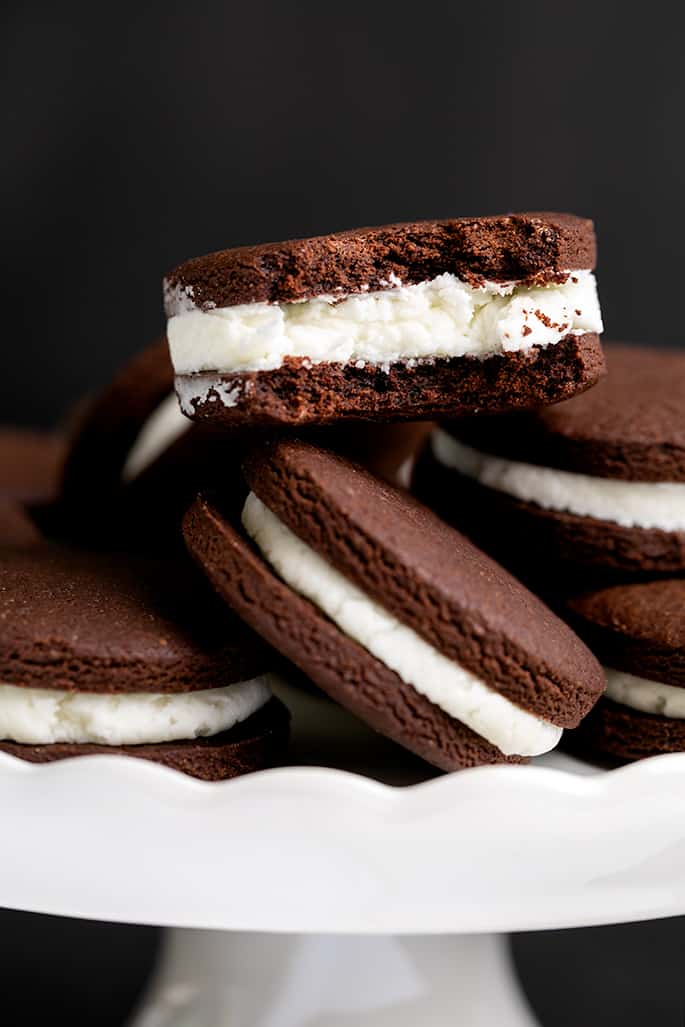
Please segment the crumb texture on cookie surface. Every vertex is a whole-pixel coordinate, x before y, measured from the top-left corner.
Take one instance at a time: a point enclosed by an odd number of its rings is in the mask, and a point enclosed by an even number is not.
[[[164,282],[171,303],[186,295],[194,307],[205,309],[241,304],[291,302],[327,294],[359,292],[386,288],[389,283],[416,284],[449,272],[466,281],[477,282],[485,278],[500,281],[545,281],[570,269],[594,269],[596,262],[596,244],[592,221],[566,214],[536,212],[408,223],[353,230],[318,237],[230,249],[189,260],[170,271]]]
[[[346,419],[389,420],[410,420],[419,417],[442,418],[474,413],[479,410],[511,410],[559,402],[593,385],[604,372],[604,359],[598,335],[590,333],[580,336],[569,336],[552,346],[540,347],[479,359],[473,357],[397,363],[384,366],[369,364],[312,363],[288,357],[276,370],[222,375],[215,372],[178,375],[175,386],[183,411],[189,417],[228,426],[327,424]]]
[[[29,548],[3,550],[0,589],[0,682],[11,686],[97,693],[133,693],[143,690],[163,694],[215,688],[254,678],[270,669],[263,644],[227,612],[192,566],[181,560],[158,560],[87,553],[42,544]]]

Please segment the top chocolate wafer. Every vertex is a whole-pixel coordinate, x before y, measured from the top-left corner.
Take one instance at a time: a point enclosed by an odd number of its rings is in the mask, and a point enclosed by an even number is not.
[[[188,261],[171,271],[164,282],[169,342],[181,406],[189,416],[233,423],[286,424],[324,423],[349,418],[384,420],[459,415],[479,409],[504,410],[557,402],[593,385],[604,369],[597,335],[602,328],[593,270],[596,258],[593,222],[569,215],[536,213],[401,224],[218,252]]]

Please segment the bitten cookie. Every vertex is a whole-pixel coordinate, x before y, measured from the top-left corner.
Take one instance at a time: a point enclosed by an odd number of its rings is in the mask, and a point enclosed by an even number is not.
[[[455,416],[480,410],[506,410],[558,402],[592,385],[604,370],[598,336],[602,325],[593,271],[596,259],[593,222],[567,214],[531,213],[390,225],[311,238],[222,251],[188,261],[168,273],[164,285],[167,331],[181,408],[189,417],[231,424],[301,425],[355,418],[390,420]]]
[[[576,725],[597,699],[604,685],[600,667],[581,641],[533,595],[480,551],[406,493],[385,484],[345,459],[301,441],[285,440],[257,449],[244,464],[250,491],[242,513],[242,531],[232,524],[220,501],[199,497],[183,525],[188,546],[221,596],[252,627],[331,696],[370,725],[437,766],[447,770],[528,757],[554,748],[564,727]]]
[[[592,568],[599,575],[653,574],[670,575],[685,570],[685,351],[606,344],[608,376],[588,393],[548,409],[502,417],[472,418],[442,425],[432,436],[430,457],[423,460],[415,480],[417,493],[454,523],[470,532],[501,558],[518,556],[541,567]]]
[[[605,696],[577,729],[568,736],[569,745],[620,760],[633,760],[662,753],[685,751],[685,581],[672,579],[612,587],[571,599],[569,606],[574,624],[605,665],[607,684]]]
[[[0,750],[34,763],[97,753],[121,754],[155,761],[205,780],[227,778],[280,761],[288,733],[288,713],[270,691],[269,655],[261,642],[228,614],[192,568],[179,563],[101,557],[44,545],[30,549],[3,549],[0,554]]]

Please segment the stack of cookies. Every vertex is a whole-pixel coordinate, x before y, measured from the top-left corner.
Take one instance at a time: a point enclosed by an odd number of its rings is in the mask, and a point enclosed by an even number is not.
[[[676,581],[598,589],[596,575],[674,575],[685,565],[685,528],[678,489],[685,490],[685,441],[677,395],[684,381],[680,357],[616,347],[605,380],[592,222],[569,215],[536,213],[396,225],[213,253],[181,264],[164,278],[167,336],[140,354],[74,416],[64,455],[54,446],[51,467],[59,466],[57,490],[11,497],[0,475],[6,518],[0,520],[0,749],[35,763],[95,752],[114,752],[162,763],[211,781],[287,760],[288,719],[275,673],[304,677],[371,727],[444,771],[500,762],[520,763],[554,748],[567,728],[594,748],[629,758],[681,744],[677,728],[684,645]],[[597,656],[612,668],[605,699],[606,678]],[[632,736],[622,752],[610,739]],[[663,616],[640,616],[660,604]]]
[[[547,598],[603,662],[608,685],[604,697],[566,742],[578,750],[620,761],[685,749],[685,444],[685,352],[606,343],[607,374],[596,387],[575,398],[545,409],[443,422],[435,427],[414,475],[415,491]]]

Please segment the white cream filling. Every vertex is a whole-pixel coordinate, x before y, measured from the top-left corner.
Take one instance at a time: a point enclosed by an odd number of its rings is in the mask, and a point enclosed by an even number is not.
[[[644,713],[660,715],[668,718],[685,719],[685,688],[679,687],[657,682],[624,672],[604,667],[607,680],[606,697],[613,701]]]
[[[0,684],[0,739],[35,745],[58,743],[94,743],[116,746],[186,740],[214,735],[231,728],[263,707],[271,696],[270,675],[263,676],[222,687],[193,692],[165,694],[132,693],[102,694],[75,692]]]
[[[242,516],[244,526],[266,559],[289,586],[312,602],[344,633],[352,638],[430,701],[509,755],[534,756],[553,749],[561,737],[562,729],[520,708],[464,668],[444,656],[366,595],[287,528],[254,494],[249,493]]]
[[[143,424],[137,437],[129,452],[122,471],[123,481],[130,482],[145,470],[191,427],[192,423],[180,410],[176,395],[172,393],[164,399]]]
[[[471,355],[481,357],[555,344],[565,336],[603,331],[594,273],[588,270],[569,271],[564,283],[538,286],[486,281],[476,288],[448,273],[415,285],[403,285],[395,278],[387,289],[348,295],[326,295],[307,300],[277,304],[263,302],[202,310],[194,305],[191,287],[166,288],[167,332],[172,362],[177,375],[208,371],[224,373],[278,369],[287,356],[305,358],[312,362],[369,363],[387,368],[394,362]]]
[[[519,462],[484,453],[462,443],[442,429],[437,429],[430,435],[433,455],[441,464],[473,479],[483,486],[502,492],[524,502],[534,503],[543,508],[611,522],[624,526],[667,531],[685,531],[685,483],[671,482],[636,482],[597,477]]]

